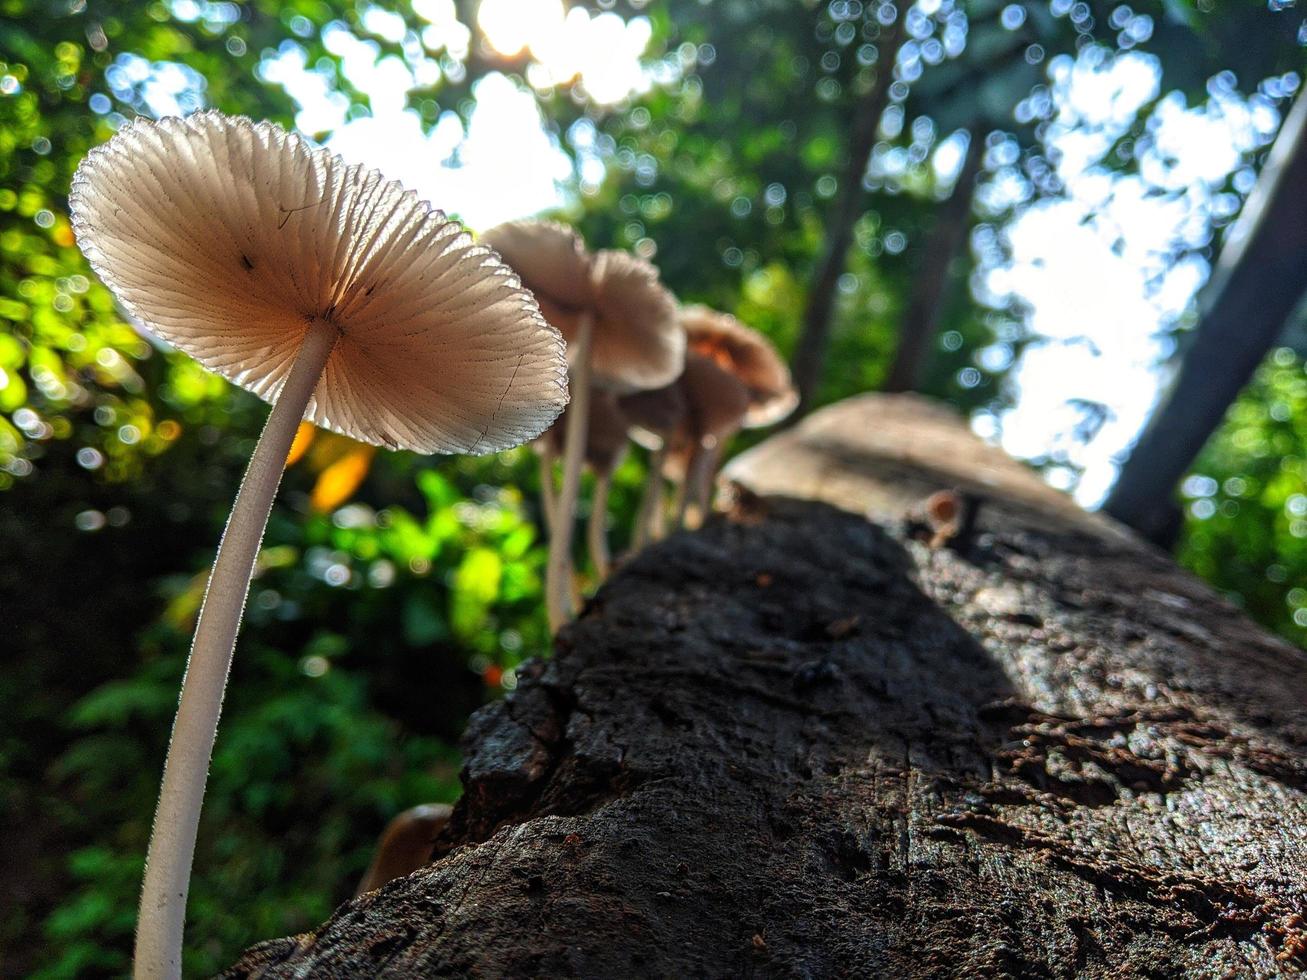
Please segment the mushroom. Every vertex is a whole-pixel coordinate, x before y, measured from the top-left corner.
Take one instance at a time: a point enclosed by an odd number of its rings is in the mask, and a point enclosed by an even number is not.
[[[727,314],[696,305],[682,308],[681,322],[686,334],[687,350],[708,359],[735,378],[747,391],[747,405],[737,427],[754,428],[775,423],[790,414],[798,404],[798,395],[792,383],[789,370],[771,343],[760,333]],[[681,515],[700,516],[708,510],[713,476],[727,437],[734,434],[733,429],[722,437],[711,437],[695,447],[693,460],[685,461],[691,476],[681,485],[685,493]]]
[[[786,365],[774,347],[764,335],[729,315],[698,304],[681,309],[681,322],[686,334],[687,349],[708,357],[733,374],[745,385],[749,393],[749,406],[743,422],[744,428],[755,428],[773,424],[787,417],[798,404],[799,398]]]
[[[634,551],[663,535],[665,467],[669,445],[683,425],[687,410],[685,395],[679,381],[655,390],[633,393],[619,398],[619,408],[631,424],[630,437],[649,451],[645,484],[635,518],[631,546]]]
[[[564,440],[563,477],[552,528],[546,579],[547,606],[551,631],[556,632],[571,615],[569,585],[571,545],[589,411],[588,402],[591,386],[621,393],[660,387],[676,379],[683,365],[685,337],[676,320],[676,302],[659,282],[657,270],[648,263],[621,251],[603,251],[590,256],[573,230],[551,222],[519,221],[489,229],[481,238],[498,250],[536,295],[545,316],[567,339],[573,403]]]
[[[629,440],[627,420],[620,407],[618,396],[606,389],[598,388],[591,392],[583,462],[596,474],[588,530],[588,540],[592,562],[600,582],[607,577],[611,563],[606,538],[606,522],[607,500],[613,472],[622,461]],[[571,413],[576,408],[573,402],[563,413],[551,428],[532,444],[542,459],[556,458],[562,452]],[[541,473],[546,518],[551,524],[549,496],[552,492],[552,473],[547,470]]]
[[[135,120],[85,158],[75,176],[69,201],[77,240],[99,277],[142,325],[208,367],[273,404],[221,539],[188,661],[154,821],[140,908],[135,965],[137,976],[178,976],[188,879],[206,778],[226,681],[256,555],[294,434],[302,418],[366,443],[429,453],[489,453],[532,439],[561,412],[567,397],[562,339],[542,318],[534,300],[497,256],[411,192],[273,125],[208,111],[183,119]]]
[[[371,863],[355,891],[355,897],[374,890],[390,881],[409,874],[431,862],[435,838],[447,825],[452,814],[452,808],[449,804],[431,803],[413,807],[400,813],[387,824],[379,841]]]
[[[592,305],[593,258],[574,229],[557,222],[536,220],[521,220],[498,225],[479,235],[482,243],[494,248],[515,270],[535,296],[547,321],[560,330],[567,328],[570,344],[576,331],[581,311]],[[547,530],[552,538],[556,524],[557,495],[553,473],[563,442],[556,422],[549,435],[532,444],[540,459],[541,504]]]
[[[608,500],[613,474],[624,458],[629,440],[628,431],[629,425],[619,406],[617,396],[611,391],[597,388],[593,395],[587,429],[585,460],[595,474],[587,532],[589,551],[598,581],[603,582],[611,570],[611,558],[607,538],[607,522]]]
[[[707,497],[716,463],[724,444],[742,427],[749,408],[750,400],[748,388],[732,373],[707,356],[692,352],[687,354],[685,369],[680,381],[687,407],[685,420],[673,439],[668,451],[666,468],[677,487],[675,507],[677,527],[696,527],[707,509]]]

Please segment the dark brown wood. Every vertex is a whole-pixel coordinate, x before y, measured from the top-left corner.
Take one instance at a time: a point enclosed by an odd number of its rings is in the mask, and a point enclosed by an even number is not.
[[[793,357],[792,375],[801,400],[795,418],[811,409],[823,371],[833,319],[839,277],[843,274],[856,223],[863,212],[862,203],[865,197],[863,182],[870,160],[881,118],[889,102],[895,63],[905,36],[903,10],[895,23],[886,29],[879,43],[876,76],[861,102],[851,123],[846,162],[826,221],[824,249],[809,291],[799,340]]]
[[[953,415],[912,397],[867,396],[829,408],[739,458],[728,472],[737,485],[731,512],[649,548],[619,571],[560,639],[555,657],[528,665],[514,694],[477,714],[466,736],[465,792],[430,866],[348,903],[314,933],[253,947],[227,976],[485,976],[844,976],[1267,977],[1307,965],[1307,654],[1261,631],[1206,587],[1108,521],[1083,513],[1029,472],[976,440]],[[969,516],[939,548],[918,533],[923,498],[953,488]]]

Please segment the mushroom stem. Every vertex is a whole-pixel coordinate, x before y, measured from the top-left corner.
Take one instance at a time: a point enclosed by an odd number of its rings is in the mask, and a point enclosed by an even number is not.
[[[701,452],[700,448],[696,447],[686,462],[684,471],[676,481],[672,509],[675,515],[674,529],[678,531],[684,529],[691,495],[689,491],[694,475],[694,470]]]
[[[696,459],[695,481],[692,490],[692,509],[690,517],[692,527],[699,527],[711,512],[715,476],[725,440],[719,439],[709,448],[702,448]]]
[[[717,453],[716,444],[709,446],[706,440],[695,447],[678,490],[677,509],[677,529],[697,529],[702,523],[705,516],[705,499],[710,493],[713,468]]]
[[[668,513],[666,499],[666,486],[665,467],[666,451],[664,447],[663,453],[659,461],[657,489],[652,512],[649,530],[650,540],[655,541],[663,539],[667,533],[667,525]]]
[[[547,607],[550,631],[554,635],[571,616],[573,607],[570,594],[571,548],[586,436],[591,368],[590,357],[593,328],[593,316],[587,313],[582,316],[572,348],[574,352],[571,386],[571,398],[565,434],[562,483],[552,531],[546,576]]]
[[[541,448],[539,456],[541,505],[546,531],[552,536],[554,532],[556,518],[557,496],[554,480],[554,464],[557,457],[545,439],[545,444]]]
[[[217,552],[191,648],[167,755],[148,853],[138,917],[134,965],[136,978],[175,978],[181,975],[181,954],[187,894],[202,801],[226,683],[253,567],[293,438],[339,335],[335,325],[316,318],[306,333],[300,349],[251,458]]]
[[[661,536],[661,518],[664,505],[664,486],[663,469],[666,452],[665,445],[649,453],[648,470],[634,526],[631,547],[635,551]]]
[[[611,564],[606,525],[608,496],[611,484],[611,472],[605,470],[596,472],[588,524],[588,542],[590,554],[598,582],[602,583],[609,575]]]

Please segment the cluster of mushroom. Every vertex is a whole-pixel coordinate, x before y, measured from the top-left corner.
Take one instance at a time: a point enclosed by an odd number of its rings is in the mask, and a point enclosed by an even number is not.
[[[373,445],[431,453],[491,453],[533,440],[553,422],[568,401],[564,341],[510,268],[494,253],[413,193],[271,124],[206,111],[183,119],[135,120],[86,157],[74,179],[69,205],[78,242],[97,273],[142,326],[274,405],[247,469],[215,558],[184,677],[148,853],[138,921],[134,971],[137,977],[179,977],[187,891],[202,800],[224,692],[253,567],[295,432],[303,419]]]
[[[78,242],[99,276],[142,326],[273,405],[220,542],[191,648],[163,776],[142,889],[134,970],[138,977],[179,977],[186,899],[202,800],[226,683],[257,553],[297,428],[303,419],[371,445],[429,453],[490,453],[540,438],[551,538],[548,583],[550,622],[555,630],[571,613],[571,537],[583,461],[598,474],[589,538],[600,575],[608,571],[605,492],[632,432],[653,449],[650,484],[636,539],[644,541],[661,534],[665,473],[678,485],[678,522],[701,516],[723,442],[741,426],[773,421],[795,404],[786,369],[764,339],[727,316],[696,308],[679,311],[651,265],[621,251],[588,252],[572,230],[546,222],[518,222],[495,229],[481,243],[415,194],[271,124],[205,111],[183,119],[135,120],[87,156],[74,179],[69,205]],[[553,459],[563,458],[562,489],[554,494]],[[573,403],[562,424],[570,370]]]
[[[589,252],[575,230],[554,222],[530,220],[505,223],[485,233],[481,240],[495,249],[533,292],[545,317],[567,339],[572,402],[554,426],[535,443],[541,462],[542,508],[550,537],[545,598],[552,632],[573,616],[577,603],[572,562],[572,544],[583,463],[595,473],[587,539],[596,577],[602,582],[611,565],[607,540],[608,493],[613,473],[633,438],[650,452],[648,477],[631,541],[637,548],[663,535],[667,522],[666,482],[675,486],[675,526],[697,526],[709,507],[713,477],[726,442],[742,427],[762,426],[782,419],[798,401],[784,362],[763,336],[730,316],[701,306],[679,307],[651,264],[621,251]],[[562,459],[561,489],[555,485],[555,463]]]

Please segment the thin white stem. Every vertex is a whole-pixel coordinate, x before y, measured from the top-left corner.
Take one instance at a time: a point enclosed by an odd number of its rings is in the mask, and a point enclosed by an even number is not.
[[[657,492],[654,502],[654,506],[650,517],[649,534],[651,542],[661,540],[667,535],[667,527],[668,511],[666,497],[666,485],[665,469],[666,451],[664,447],[663,456],[659,459]]]
[[[701,497],[703,481],[703,472],[710,464],[711,450],[705,446],[700,446],[696,451],[685,477],[685,493],[680,524],[681,529],[695,530],[701,526],[703,518],[701,506]]]
[[[339,334],[335,326],[322,320],[313,321],[249,463],[219,547],[196,628],[167,756],[148,854],[138,918],[134,966],[136,978],[176,978],[181,976],[181,952],[189,881],[204,791],[229,669],[254,564],[293,438]]]
[[[552,536],[554,532],[557,503],[557,495],[554,478],[554,466],[556,455],[548,439],[543,439],[539,455],[539,477],[541,497],[541,507],[547,532]]]
[[[594,318],[587,312],[582,318],[573,347],[575,357],[572,365],[571,398],[565,435],[562,485],[555,515],[546,574],[547,609],[550,630],[553,635],[571,618],[573,608],[570,585],[571,573],[571,549],[583,458],[587,435],[589,391],[591,370],[590,357]]]
[[[636,516],[631,545],[631,551],[637,551],[656,538],[661,532],[661,523],[659,519],[664,508],[664,482],[663,471],[666,449],[664,445],[650,452],[648,459],[648,470],[638,510]]]
[[[581,583],[575,572],[575,566],[569,557],[568,576],[568,581],[570,584],[571,606],[572,610],[578,610],[583,606],[584,598]]]
[[[696,458],[696,470],[692,492],[693,498],[691,520],[691,527],[699,527],[710,513],[714,494],[714,480],[724,445],[724,440],[718,438],[712,446],[703,448]]]
[[[684,470],[674,484],[673,511],[675,515],[675,521],[674,526],[676,530],[684,530],[691,496],[690,489],[697,461],[702,451],[702,447],[696,446],[685,464]]]
[[[611,472],[596,472],[588,526],[588,542],[591,559],[594,567],[598,583],[604,582],[610,573],[611,561],[607,538],[607,509],[608,497],[611,484]]]

